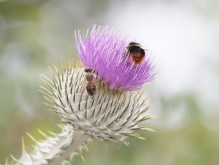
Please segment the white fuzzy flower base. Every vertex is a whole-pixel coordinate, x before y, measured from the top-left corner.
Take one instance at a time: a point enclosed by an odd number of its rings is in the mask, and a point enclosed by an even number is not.
[[[69,68],[63,67],[60,73],[57,68],[55,73],[51,71],[52,73],[52,79],[44,78],[44,80],[48,86],[48,88],[43,88],[47,99],[53,104],[49,105],[61,118],[63,122],[69,123],[74,127],[72,128],[79,130],[83,134],[87,134],[94,138],[100,139],[106,141],[113,141],[111,142],[120,141],[125,142],[124,140],[129,136],[135,136],[141,138],[138,133],[134,133],[135,130],[142,129],[138,127],[138,124],[150,118],[149,116],[144,113],[149,109],[146,98],[145,98],[142,93],[140,95],[139,91],[122,91],[114,89],[110,89],[108,85],[100,81],[98,83],[98,88],[97,92],[93,97],[87,94],[86,90],[81,90],[84,79],[84,68],[75,68],[71,67]]]

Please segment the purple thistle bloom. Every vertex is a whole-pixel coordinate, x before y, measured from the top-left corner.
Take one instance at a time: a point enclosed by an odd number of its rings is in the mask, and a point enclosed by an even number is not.
[[[109,84],[111,89],[131,90],[131,91],[140,89],[144,83],[152,80],[154,76],[153,68],[146,52],[144,61],[139,64],[136,64],[130,60],[132,59],[126,57],[127,44],[131,42],[128,36],[113,28],[110,29],[108,26],[98,26],[94,25],[90,33],[90,36],[88,36],[88,30],[86,37],[82,41],[81,36],[79,31],[75,34],[76,40],[76,48],[78,52],[85,67],[90,67],[94,69],[98,79],[104,82]]]

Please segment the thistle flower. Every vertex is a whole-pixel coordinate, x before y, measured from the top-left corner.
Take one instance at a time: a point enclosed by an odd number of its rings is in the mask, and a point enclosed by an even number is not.
[[[99,80],[98,83],[98,90],[95,96],[88,95],[86,91],[81,91],[82,85],[84,81],[84,68],[78,68],[63,66],[61,71],[55,67],[55,71],[51,70],[51,79],[44,75],[41,76],[42,80],[45,82],[46,86],[41,86],[41,91],[46,99],[51,103],[44,103],[54,110],[53,111],[59,115],[63,124],[62,127],[62,133],[58,134],[51,134],[55,137],[50,137],[39,131],[47,139],[44,141],[37,142],[29,133],[28,135],[37,143],[33,151],[29,153],[26,152],[23,144],[22,158],[18,159],[11,157],[17,162],[12,164],[29,165],[37,165],[48,164],[52,165],[69,164],[75,155],[81,155],[82,150],[87,148],[87,143],[92,139],[96,139],[113,142],[122,142],[127,145],[129,144],[126,140],[127,137],[136,137],[140,139],[145,139],[135,131],[154,131],[149,127],[143,126],[139,126],[139,124],[152,117],[145,114],[145,113],[150,107],[143,93],[138,91],[123,91],[115,89],[110,89],[109,85]]]
[[[45,136],[46,140],[42,142],[36,141],[32,136],[28,134],[36,143],[36,146],[31,153],[26,153],[24,145],[21,158],[19,159],[12,157],[18,164],[25,165],[25,164],[32,165],[50,164],[51,165],[68,164],[75,155],[81,155],[81,150],[87,148],[86,144],[91,139],[97,139],[112,142],[122,142],[128,146],[127,137],[136,137],[140,139],[145,139],[135,131],[154,131],[150,127],[140,126],[141,123],[151,118],[151,116],[146,115],[146,111],[151,108],[142,92],[136,90],[141,88],[142,84],[152,79],[154,75],[148,56],[145,61],[137,65],[131,62],[129,58],[124,58],[126,49],[125,45],[128,41],[128,37],[122,34],[114,28],[110,29],[106,26],[97,28],[94,26],[89,37],[82,40],[79,33],[79,40],[76,44],[77,49],[81,57],[85,67],[93,67],[97,76],[97,91],[94,96],[90,96],[86,90],[81,90],[85,81],[84,72],[84,68],[76,68],[71,65],[62,65],[61,72],[56,66],[54,71],[50,68],[51,76],[50,78],[44,75],[40,76],[45,83],[47,87],[41,86],[41,91],[49,102],[45,104],[52,108],[54,112],[58,114],[62,122],[62,134],[53,134],[55,137],[49,137],[40,131],[41,134]]]
[[[98,26],[94,25],[89,36],[89,29],[85,38],[86,39],[82,39],[79,31],[75,34],[76,38],[76,48],[81,59],[85,67],[90,67],[94,69],[98,79],[104,82],[109,84],[111,89],[117,89],[132,91],[140,89],[143,84],[153,79],[154,74],[149,57],[146,51],[146,58],[142,63],[138,64],[133,63],[130,58],[126,58],[126,45],[134,40],[130,40],[128,36],[122,33],[118,30],[114,28],[110,28],[107,26]]]

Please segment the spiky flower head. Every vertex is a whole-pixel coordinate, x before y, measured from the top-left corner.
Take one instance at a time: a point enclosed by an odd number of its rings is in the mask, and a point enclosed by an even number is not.
[[[98,88],[97,92],[94,97],[87,94],[86,90],[82,91],[80,90],[84,81],[84,68],[77,68],[71,67],[69,68],[64,68],[61,72],[56,69],[56,72],[52,71],[52,79],[44,78],[44,80],[48,86],[48,89],[43,87],[45,96],[52,104],[49,105],[61,118],[63,122],[70,123],[74,129],[78,130],[84,134],[90,135],[90,137],[113,142],[118,141],[122,141],[126,143],[125,140],[128,136],[134,136],[140,138],[140,135],[135,132],[137,130],[152,130],[149,128],[143,127],[139,127],[138,124],[150,118],[144,113],[150,108],[144,95],[138,91],[122,91],[115,89],[110,89],[108,84],[101,81],[97,82]]]
[[[76,38],[76,48],[81,59],[85,67],[90,67],[94,69],[98,79],[104,82],[109,84],[111,89],[118,89],[131,91],[140,89],[143,84],[153,79],[154,73],[147,51],[145,53],[146,57],[144,61],[139,64],[133,63],[130,58],[126,58],[127,53],[127,49],[126,47],[128,43],[133,42],[128,35],[124,34],[118,30],[114,28],[110,28],[107,26],[98,26],[94,25],[89,35],[89,29],[86,36],[84,39],[82,39],[79,31],[75,34]]]

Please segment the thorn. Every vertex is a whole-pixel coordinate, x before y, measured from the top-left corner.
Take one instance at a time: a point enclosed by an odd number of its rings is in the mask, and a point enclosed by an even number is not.
[[[155,132],[156,132],[153,128],[149,128],[148,131]]]
[[[25,147],[24,138],[22,136],[22,151],[25,151]]]
[[[149,106],[148,104],[148,109],[154,106],[156,104],[150,104]]]
[[[86,151],[90,151],[89,150],[86,144],[84,144],[84,149],[85,147]]]
[[[37,129],[38,132],[45,137],[47,137],[45,133],[44,133],[39,129]]]
[[[80,152],[80,156],[84,163],[85,162],[86,162],[82,154]]]
[[[156,115],[149,115],[150,119],[154,119],[159,117]]]
[[[63,128],[61,124],[57,124],[58,127],[62,129]]]
[[[44,102],[42,102],[42,104],[46,105],[52,108],[53,107],[49,104]]]
[[[122,144],[120,141],[119,147],[118,145],[117,150],[120,148],[121,148]]]
[[[42,80],[43,80],[44,74],[40,74],[39,78]]]
[[[129,146],[129,142],[125,141],[122,142],[127,146]]]
[[[6,165],[8,165],[8,159],[6,157],[5,164]]]
[[[154,132],[157,132],[152,128],[143,128],[143,130]]]
[[[140,136],[136,137],[141,140],[145,140],[146,138]]]
[[[57,73],[59,72],[58,68],[54,65],[54,67]]]
[[[27,132],[25,133],[35,142],[37,142],[37,140],[31,135]]]
[[[56,134],[50,131],[48,131],[51,135],[56,136]]]
[[[53,74],[53,72],[50,66],[48,66],[49,69],[52,74]]]
[[[15,161],[19,164],[21,165],[19,161],[20,160],[18,160],[12,155],[10,155],[14,161]]]

